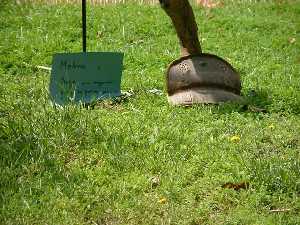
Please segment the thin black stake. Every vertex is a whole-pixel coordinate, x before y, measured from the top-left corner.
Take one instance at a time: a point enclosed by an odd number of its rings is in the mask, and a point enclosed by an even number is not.
[[[86,52],[86,0],[82,0],[82,33],[83,52]]]

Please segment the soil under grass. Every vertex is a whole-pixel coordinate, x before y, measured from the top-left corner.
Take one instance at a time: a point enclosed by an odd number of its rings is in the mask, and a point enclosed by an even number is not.
[[[253,3],[229,3],[219,8],[208,10],[194,7],[204,51],[216,54],[228,60],[242,74],[244,105],[230,104],[194,106],[189,108],[171,107],[166,100],[164,73],[168,64],[179,56],[179,48],[175,33],[168,18],[158,6],[135,5],[97,6],[88,8],[88,51],[120,51],[125,53],[122,89],[134,94],[125,100],[100,102],[91,109],[74,106],[58,108],[52,106],[48,95],[49,72],[37,69],[38,65],[51,66],[52,55],[57,52],[81,52],[80,6],[18,5],[0,2],[0,220],[0,224],[186,224],[300,224],[300,46],[300,1],[273,1]],[[163,91],[164,95],[157,95],[148,91],[155,88]]]

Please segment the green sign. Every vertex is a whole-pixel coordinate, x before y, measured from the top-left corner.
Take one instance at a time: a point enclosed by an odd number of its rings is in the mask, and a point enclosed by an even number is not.
[[[120,89],[123,61],[123,53],[99,52],[90,52],[86,53],[67,53],[55,54],[53,58],[52,70],[50,82],[50,92],[52,99],[56,104],[63,105],[73,102],[76,103],[89,103],[101,99],[120,96],[121,92]]]

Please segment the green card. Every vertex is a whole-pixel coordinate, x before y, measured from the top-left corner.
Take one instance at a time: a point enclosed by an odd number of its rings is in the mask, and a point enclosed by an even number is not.
[[[89,103],[101,99],[120,96],[121,92],[120,88],[123,63],[123,53],[99,52],[90,52],[86,53],[62,53],[54,55],[50,83],[50,92],[52,99],[56,104],[63,105],[73,102],[74,103]]]

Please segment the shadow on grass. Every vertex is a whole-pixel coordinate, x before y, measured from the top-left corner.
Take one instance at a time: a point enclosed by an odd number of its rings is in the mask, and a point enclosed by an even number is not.
[[[265,114],[275,113],[284,114],[300,114],[300,102],[294,101],[290,101],[290,99],[283,97],[282,99],[278,99],[274,100],[272,91],[262,90],[246,89],[242,94],[243,100],[238,103],[227,103],[211,106],[210,105],[212,112],[217,113],[230,113],[235,112],[242,113]]]
[[[271,98],[270,97],[270,93],[267,92],[262,90],[258,91],[252,89],[248,90],[247,90],[242,93],[242,100],[238,102],[229,102],[218,104],[204,104],[192,106],[192,108],[207,108],[213,113],[220,113],[225,114],[234,112],[243,113],[269,113],[269,106],[273,103]]]
[[[106,99],[95,101],[90,103],[86,103],[82,104],[82,107],[89,110],[100,109],[108,109],[112,110],[121,111],[123,108],[123,104],[129,102],[129,98],[132,96],[121,95],[120,97],[115,97],[110,99]]]

